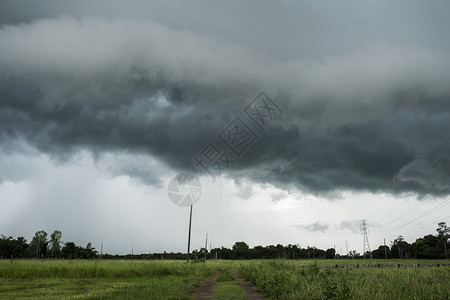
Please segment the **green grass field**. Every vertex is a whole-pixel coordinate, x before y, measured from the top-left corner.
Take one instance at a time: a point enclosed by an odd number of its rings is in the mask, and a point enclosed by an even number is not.
[[[374,260],[361,260],[352,262],[351,260],[321,260],[316,263],[312,261],[266,261],[255,263],[245,263],[240,266],[240,272],[244,278],[251,281],[263,293],[269,298],[284,299],[422,299],[450,299],[450,266],[440,267],[406,267],[394,268],[390,267],[384,268],[321,268],[320,265],[339,264],[383,264],[412,264],[417,263],[426,264],[446,263],[443,261],[388,260],[384,261]],[[310,264],[310,268],[297,268],[299,264],[304,265]]]
[[[5,299],[35,298],[56,299],[60,298],[69,299],[85,298],[90,299],[120,299],[127,298],[132,299],[136,298],[147,299],[188,299],[202,281],[215,272],[215,265],[199,263],[189,265],[180,261],[142,261],[118,260],[110,261],[104,260],[96,261],[51,261],[17,260],[11,264],[9,260],[0,261],[0,298]]]
[[[189,299],[203,281],[216,272],[213,299],[245,299],[242,290],[236,286],[231,271],[237,271],[246,279],[252,282],[260,293],[270,299],[309,299],[313,298],[358,299],[450,299],[450,267],[362,268],[319,268],[324,264],[381,264],[447,263],[445,261],[381,260],[317,260],[257,260],[235,261],[209,261],[205,263],[193,263],[189,265],[182,261],[94,260],[46,260],[42,262],[37,260],[16,260],[12,263],[8,260],[1,260],[0,265],[0,299],[22,299],[26,298],[51,299],[172,299]],[[312,265],[308,268],[298,268],[297,265]]]

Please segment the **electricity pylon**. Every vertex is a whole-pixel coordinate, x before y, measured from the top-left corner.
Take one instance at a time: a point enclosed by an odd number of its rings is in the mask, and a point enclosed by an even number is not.
[[[372,256],[369,243],[368,236],[368,231],[369,225],[367,224],[367,220],[361,220],[361,226],[360,224],[361,233],[363,236],[363,255],[364,259],[366,256],[366,252],[369,251],[370,255],[370,257]]]

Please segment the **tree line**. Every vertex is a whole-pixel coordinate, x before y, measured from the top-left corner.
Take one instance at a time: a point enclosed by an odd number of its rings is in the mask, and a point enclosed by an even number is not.
[[[296,244],[281,245],[257,246],[251,248],[244,242],[236,242],[231,249],[225,248],[224,247],[213,249],[209,252],[209,257],[223,259],[316,259],[350,258],[355,259],[368,257],[379,259],[391,258],[400,259],[416,258],[419,259],[447,259],[450,251],[449,235],[450,229],[445,222],[439,222],[436,235],[430,234],[418,239],[414,242],[410,244],[404,240],[403,236],[398,237],[392,241],[390,246],[380,245],[378,249],[360,255],[355,249],[344,255],[338,255],[333,247],[326,250],[319,249],[315,247],[309,247],[303,248]],[[208,258],[208,255],[205,256],[206,249],[202,249],[193,251],[193,256],[200,258],[204,257]]]
[[[4,259],[11,258],[65,258],[69,259],[74,258],[88,259],[97,257],[98,253],[89,241],[86,247],[78,246],[73,242],[68,242],[64,243],[61,241],[62,235],[61,231],[56,230],[50,235],[50,239],[48,239],[48,233],[41,229],[40,231],[36,232],[29,244],[24,237],[19,237],[16,239],[11,236],[4,236],[2,233],[0,240],[0,258]]]
[[[297,244],[260,246],[250,247],[243,241],[235,243],[231,248],[221,247],[208,250],[204,248],[192,251],[191,257],[195,260],[216,259],[322,259],[345,258],[357,259],[367,257],[379,259],[389,258],[404,259],[412,258],[425,259],[447,259],[450,248],[449,237],[450,228],[442,221],[438,226],[436,235],[430,234],[418,239],[409,245],[401,235],[392,241],[390,247],[382,245],[375,250],[362,254],[353,250],[344,255],[338,255],[333,247],[325,250],[314,247],[309,247],[304,248]],[[42,230],[35,233],[29,244],[24,237],[14,238],[10,236],[1,235],[0,242],[0,258],[4,259],[13,258],[45,258],[90,259],[99,257],[99,254],[90,241],[85,247],[78,246],[73,242],[62,242],[62,231],[56,230],[51,234],[49,240],[47,233]],[[187,253],[170,253],[165,252],[160,253],[117,255],[103,254],[102,257],[108,259],[186,259]]]

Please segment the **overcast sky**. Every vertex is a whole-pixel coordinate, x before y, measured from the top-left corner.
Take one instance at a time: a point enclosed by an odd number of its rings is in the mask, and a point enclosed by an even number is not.
[[[361,253],[360,219],[368,219],[372,249],[403,234],[408,242],[436,230],[438,221],[450,221],[450,83],[450,4],[446,1],[221,1],[1,1],[0,5],[0,234],[30,237],[38,230],[62,230],[64,240],[84,245],[89,242],[109,253],[140,253],[163,251],[186,251],[189,209],[174,205],[168,198],[167,186],[174,174],[187,171],[200,177],[203,192],[194,207],[192,248],[202,248],[207,231],[213,246],[231,247],[235,241],[246,241],[250,246],[289,243],[326,249],[335,246],[339,253],[354,249]],[[210,149],[219,151],[209,173],[205,173],[202,166]]]

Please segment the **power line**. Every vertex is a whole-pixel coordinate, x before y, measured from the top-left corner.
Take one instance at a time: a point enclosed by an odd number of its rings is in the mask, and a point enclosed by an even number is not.
[[[378,234],[383,234],[391,231],[400,229],[409,224],[417,220],[422,217],[427,215],[443,207],[449,203],[450,199],[449,199],[442,203],[441,203],[427,211],[423,214],[402,225],[383,231]],[[398,217],[394,220],[384,225],[385,226],[393,223],[401,219],[402,217],[415,210],[426,203],[427,202],[423,201],[409,210],[405,213]],[[444,189],[450,182],[448,182],[442,187],[440,192],[435,192],[430,195],[427,195],[427,197],[431,197],[435,198],[440,196],[444,194],[448,189]],[[443,169],[441,167],[439,171]]]
[[[403,200],[403,202],[388,213],[383,213],[383,217],[382,217],[376,221],[377,223],[384,219],[396,211],[405,204],[405,203],[413,198],[413,195],[410,196]],[[439,173],[450,163],[446,162],[446,164],[441,165],[441,167],[433,174],[429,177],[427,179],[425,183],[421,185],[421,189],[424,190],[426,185],[427,184]],[[450,140],[450,135],[444,142],[440,148],[444,148]],[[396,220],[392,221],[385,225],[391,224],[403,216],[403,215],[400,217],[396,218]],[[444,185],[446,187],[448,183]],[[386,212],[390,211],[388,209]],[[421,204],[417,205],[420,206]],[[411,209],[414,210],[414,209],[415,208]]]
[[[400,229],[409,224],[428,214],[437,210],[441,208],[450,203],[450,199],[448,199],[448,200],[441,204],[437,206],[426,212],[420,216],[404,224],[397,229]]]
[[[439,222],[446,220],[450,218],[450,216],[446,216],[448,217],[442,218],[440,219],[424,226],[415,229],[404,233],[405,234],[406,234],[417,231],[418,230],[422,229],[431,225],[436,224]]]
[[[450,199],[449,199],[442,203],[441,203],[427,211],[421,215],[413,219],[408,222],[394,228],[388,229],[378,233],[376,234],[379,235],[389,232],[390,232],[401,229],[402,228],[406,226],[431,213],[438,210],[443,207],[449,204],[450,204]]]
[[[393,220],[383,225],[385,226],[393,223],[397,221],[403,217],[404,216],[422,206],[426,203],[424,199],[421,203],[417,204],[417,205]],[[378,220],[380,221],[389,215],[398,210],[398,208],[402,207],[406,202],[413,199],[413,196],[409,196],[398,206],[391,211],[391,212],[380,219]],[[424,186],[430,182],[432,178],[433,178],[446,166],[444,165],[430,177],[428,179],[422,186],[422,191],[424,188]],[[428,194],[427,193],[426,198],[431,198],[431,197],[435,198],[436,197],[432,195],[436,193],[435,191],[434,193]],[[446,184],[441,187],[441,190],[448,186],[449,182],[446,183]],[[442,194],[442,193],[443,192],[439,193]]]

